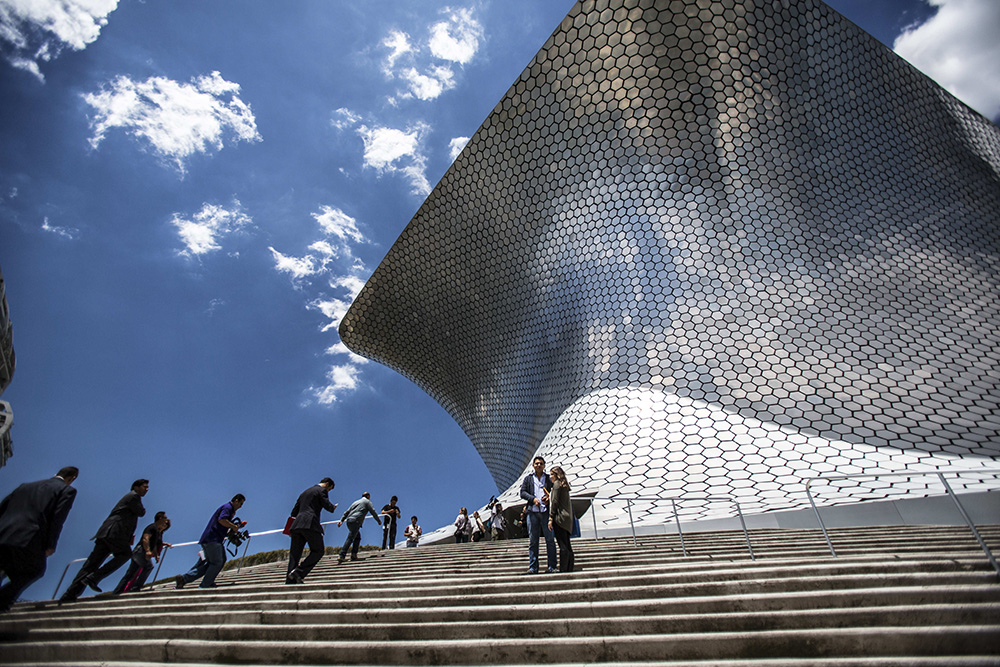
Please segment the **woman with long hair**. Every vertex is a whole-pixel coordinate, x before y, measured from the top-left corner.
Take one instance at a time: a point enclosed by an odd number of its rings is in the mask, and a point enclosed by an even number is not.
[[[549,528],[553,531],[559,552],[559,572],[572,572],[574,568],[574,556],[570,540],[574,522],[574,517],[570,494],[570,485],[562,468],[555,466],[550,469],[549,474],[553,483],[549,503]]]

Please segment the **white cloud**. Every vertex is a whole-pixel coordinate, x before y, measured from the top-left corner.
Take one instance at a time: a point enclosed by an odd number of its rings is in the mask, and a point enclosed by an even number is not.
[[[174,213],[170,223],[175,226],[186,248],[179,253],[186,256],[202,255],[221,249],[220,242],[221,237],[241,231],[251,225],[252,221],[242,210],[239,200],[234,200],[232,208],[227,209],[213,204],[204,204],[201,210],[189,219]]]
[[[319,311],[330,320],[321,330],[325,332],[337,328],[351,305],[350,301],[334,298],[316,299],[309,304],[309,307]]]
[[[97,93],[83,95],[84,100],[96,110],[90,121],[93,133],[89,143],[96,149],[110,129],[120,128],[148,143],[159,158],[174,163],[183,175],[185,160],[196,153],[222,149],[224,135],[229,134],[237,141],[261,141],[251,108],[238,97],[239,85],[223,79],[218,71],[208,75],[193,78],[190,83],[181,83],[162,77],[152,77],[141,83],[124,76],[118,77]]]
[[[936,14],[924,23],[907,30],[895,40],[894,50],[954,95],[991,119],[1000,114],[1000,5],[997,0],[927,0],[938,9]]]
[[[321,312],[326,321],[320,327],[321,332],[335,332],[366,280],[368,270],[362,261],[355,256],[354,245],[369,242],[359,229],[355,219],[340,209],[325,205],[312,215],[324,236],[308,245],[309,252],[301,257],[289,257],[270,247],[277,271],[290,274],[297,289],[306,290],[316,283],[305,280],[311,276],[325,276],[326,287],[310,295],[305,308]],[[309,387],[306,392],[310,397],[305,404],[314,402],[323,405],[334,404],[344,393],[356,389],[360,381],[360,366],[368,360],[352,353],[338,340],[324,351],[331,355],[347,355],[347,359],[339,362],[328,370],[325,385]]]
[[[49,220],[46,216],[43,221],[42,228],[43,230],[71,240],[76,238],[79,234],[79,230],[75,228],[56,226],[50,225]]]
[[[44,80],[38,63],[54,59],[66,47],[75,50],[81,50],[98,38],[101,30],[107,23],[107,16],[117,8],[118,0],[0,0],[0,42],[7,44],[7,58],[11,65],[30,72],[40,79]]]
[[[331,123],[336,129],[341,130],[348,129],[356,125],[360,122],[361,118],[346,108],[339,108],[332,113]]]
[[[307,255],[300,258],[285,255],[278,251],[274,248],[269,246],[272,256],[275,261],[275,269],[280,272],[289,274],[292,278],[293,282],[301,281],[302,279],[315,274],[320,270],[317,264],[316,258],[312,255]]]
[[[409,37],[406,33],[399,31],[392,31],[382,44],[390,49],[390,54],[387,56],[384,67],[384,71],[391,72],[400,56],[410,52],[412,48],[409,42]]]
[[[322,387],[311,387],[310,392],[318,403],[322,405],[330,405],[340,400],[343,393],[355,390],[359,382],[360,366],[351,363],[331,367],[327,374],[327,385]]]
[[[409,83],[411,95],[425,101],[435,99],[443,92],[455,86],[454,74],[448,67],[431,67],[427,74],[422,74],[412,67],[401,73],[402,78]]]
[[[483,35],[483,28],[473,17],[471,10],[467,8],[456,10],[445,10],[448,14],[447,20],[436,24],[431,27],[431,37],[429,43],[429,47],[433,55],[441,59],[464,64],[470,61],[478,50],[480,40]]]
[[[426,159],[419,149],[422,138],[427,129],[426,125],[420,124],[407,131],[383,127],[369,128],[362,125],[358,131],[364,141],[364,166],[374,168],[382,173],[402,172],[411,183],[411,190],[414,194],[425,195],[430,192],[430,186],[425,174],[426,168]]]
[[[341,210],[323,205],[319,212],[313,214],[313,216],[327,234],[335,236],[343,242],[352,241],[360,243],[367,241],[357,228],[356,220]]]
[[[452,162],[456,159],[470,139],[469,137],[454,137],[449,143],[449,155]]]

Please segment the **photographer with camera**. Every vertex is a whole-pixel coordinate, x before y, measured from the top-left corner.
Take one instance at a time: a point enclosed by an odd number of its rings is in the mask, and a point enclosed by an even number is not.
[[[175,576],[176,588],[181,588],[185,585],[203,576],[200,588],[216,588],[215,580],[226,562],[226,550],[222,542],[232,533],[242,536],[240,531],[244,524],[236,524],[235,513],[245,504],[245,497],[241,494],[236,494],[231,501],[221,506],[214,512],[199,541],[203,556],[186,574]]]

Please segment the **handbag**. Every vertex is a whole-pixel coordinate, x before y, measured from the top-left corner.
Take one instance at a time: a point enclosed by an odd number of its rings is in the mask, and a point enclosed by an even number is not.
[[[573,523],[573,529],[571,533],[571,538],[577,538],[581,537],[581,533],[579,519],[574,516]]]

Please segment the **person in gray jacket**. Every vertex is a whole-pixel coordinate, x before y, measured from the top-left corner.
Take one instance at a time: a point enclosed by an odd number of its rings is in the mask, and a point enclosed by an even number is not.
[[[351,560],[357,560],[357,556],[360,545],[361,535],[361,528],[366,515],[370,513],[381,527],[379,516],[371,502],[369,492],[364,492],[360,498],[351,505],[337,523],[338,528],[346,521],[349,532],[348,536],[340,552],[338,563],[343,563],[346,559],[348,549],[351,548]]]

